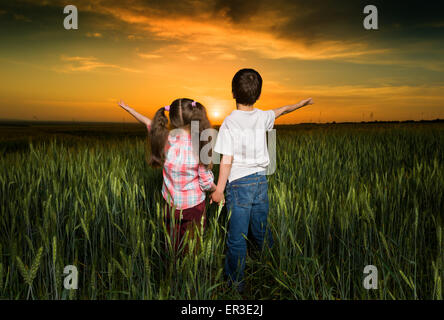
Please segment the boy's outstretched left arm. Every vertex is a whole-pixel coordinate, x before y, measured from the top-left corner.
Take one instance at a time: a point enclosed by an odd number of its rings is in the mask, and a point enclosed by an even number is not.
[[[283,115],[294,111],[308,105],[312,105],[314,103],[311,97],[307,99],[303,100],[298,103],[290,105],[287,105],[279,108],[273,109],[273,110],[275,114],[275,118],[277,118]]]

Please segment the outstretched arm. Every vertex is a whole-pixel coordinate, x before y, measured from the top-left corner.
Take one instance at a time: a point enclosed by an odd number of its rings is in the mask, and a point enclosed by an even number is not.
[[[294,111],[305,106],[313,104],[313,102],[312,98],[308,98],[308,99],[303,100],[298,103],[290,105],[287,105],[279,108],[273,109],[273,110],[275,114],[275,118],[281,117],[280,116]]]
[[[122,100],[121,99],[118,105],[121,107],[136,118],[137,120],[143,124],[149,129],[151,126],[151,122],[153,121],[145,116],[144,116],[137,112],[133,109],[127,105],[126,106],[125,102]]]

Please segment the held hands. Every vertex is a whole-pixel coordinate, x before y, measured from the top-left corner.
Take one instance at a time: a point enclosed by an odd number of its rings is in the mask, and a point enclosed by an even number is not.
[[[210,203],[214,203],[212,202],[218,203],[222,201],[224,204],[225,200],[224,197],[224,193],[216,189],[216,191],[215,191],[211,194],[211,198]]]

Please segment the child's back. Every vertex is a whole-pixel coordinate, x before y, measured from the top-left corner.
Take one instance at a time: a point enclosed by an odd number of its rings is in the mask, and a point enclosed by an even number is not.
[[[273,110],[265,111],[255,108],[250,111],[234,110],[224,121],[220,129],[218,138],[215,147],[215,151],[222,154],[233,156],[232,166],[228,180],[230,182],[248,175],[258,172],[266,170],[269,163],[269,157],[267,149],[266,131],[273,129],[275,116]]]
[[[205,108],[202,104],[190,99],[175,99],[171,105],[160,108],[156,113],[154,119],[152,120],[140,114],[121,101],[119,105],[126,110],[147,127],[149,134],[151,149],[149,163],[156,167],[163,167],[163,179],[162,194],[167,204],[166,209],[167,229],[177,250],[186,231],[190,231],[193,235],[194,226],[199,226],[203,220],[205,226],[205,192],[215,190],[214,178],[209,166],[202,163],[196,155],[200,154],[202,145],[198,145],[198,150],[193,150],[193,146],[190,131],[192,121],[198,121],[199,135],[205,130],[211,127]],[[169,121],[174,131],[169,131]],[[174,231],[170,232],[170,225],[175,227]],[[166,110],[169,116],[165,115]]]
[[[220,129],[214,150],[223,155],[219,172],[219,178],[216,190],[212,195],[212,200],[218,202],[222,200],[225,187],[227,208],[231,213],[230,221],[227,239],[227,251],[225,263],[225,272],[230,283],[238,281],[240,291],[243,287],[243,274],[245,265],[247,244],[245,240],[250,228],[258,246],[262,248],[265,242],[272,247],[273,241],[267,222],[269,208],[268,193],[268,185],[265,173],[269,162],[266,137],[266,131],[271,130],[277,117],[312,103],[310,98],[299,103],[267,111],[263,111],[252,107],[261,95],[262,79],[257,71],[250,69],[242,69],[235,74],[232,83],[232,91],[237,107],[224,121]]]
[[[210,190],[213,183],[214,178],[211,170],[205,167],[194,155],[192,148],[192,142],[190,132],[186,130],[176,130],[174,134],[169,134],[166,148],[166,154],[163,166],[163,181],[162,194],[164,198],[170,206],[180,210],[188,209],[201,203],[205,200],[205,192]]]

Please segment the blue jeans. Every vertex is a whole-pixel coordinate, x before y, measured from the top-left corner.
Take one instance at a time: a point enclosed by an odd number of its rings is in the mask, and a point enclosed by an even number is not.
[[[227,251],[225,263],[225,272],[228,278],[229,283],[236,282],[243,286],[243,278],[247,249],[246,237],[248,236],[249,226],[251,226],[251,232],[259,248],[262,249],[265,241],[265,237],[267,237],[267,243],[270,248],[273,244],[273,241],[270,229],[267,225],[267,218],[269,209],[268,190],[268,184],[265,173],[256,173],[233,181],[227,184],[226,191],[226,200],[227,210],[231,212],[227,241]]]

